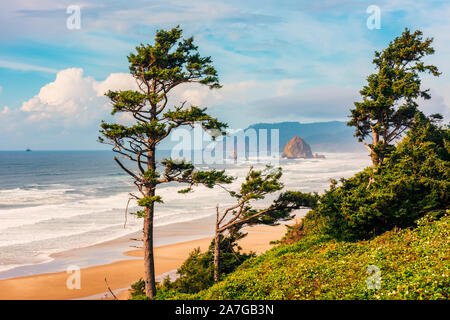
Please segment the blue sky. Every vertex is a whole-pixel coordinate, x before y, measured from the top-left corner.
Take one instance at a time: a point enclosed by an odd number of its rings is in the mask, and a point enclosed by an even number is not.
[[[437,79],[427,76],[423,78],[423,85],[431,88],[433,99],[420,105],[426,113],[441,112],[448,119],[450,115],[450,21],[450,3],[446,1],[374,1],[338,0],[312,1],[234,1],[172,1],[111,1],[89,0],[80,1],[21,0],[0,4],[0,134],[0,150],[47,149],[101,149],[96,140],[100,119],[109,119],[108,101],[101,95],[105,90],[132,87],[129,77],[126,56],[140,43],[148,43],[152,41],[155,30],[181,26],[186,36],[194,36],[202,54],[211,56],[219,73],[223,88],[214,92],[196,87],[186,87],[178,90],[173,98],[174,103],[184,100],[209,108],[210,112],[236,129],[257,122],[297,121],[304,122],[345,120],[368,74],[373,71],[371,63],[374,50],[380,50],[406,27],[423,31],[425,36],[435,38],[436,54],[425,61],[438,65],[443,75]],[[81,30],[70,30],[65,26],[69,14],[65,11],[69,5],[79,5],[81,9]],[[381,28],[370,30],[365,26],[369,15],[366,10],[369,5],[377,5],[381,10]]]

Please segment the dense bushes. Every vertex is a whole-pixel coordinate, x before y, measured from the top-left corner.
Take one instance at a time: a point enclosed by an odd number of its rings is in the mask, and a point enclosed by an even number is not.
[[[307,216],[297,233],[302,230],[320,224],[323,232],[338,240],[353,240],[368,239],[396,227],[401,228],[413,226],[417,219],[428,213],[432,213],[437,216],[442,215],[449,206],[450,200],[450,135],[448,129],[439,127],[421,114],[417,114],[414,126],[409,130],[407,135],[377,170],[367,168],[350,179],[340,179],[341,185],[337,187],[337,182],[333,182],[330,188],[319,200],[317,204]]]
[[[191,252],[188,258],[177,271],[179,277],[173,281],[167,278],[157,286],[157,294],[156,299],[169,299],[175,296],[182,296],[185,294],[192,294],[211,287],[214,283],[214,266],[213,262],[214,248],[214,240],[207,251],[203,253],[198,248]],[[240,248],[233,249],[235,239],[228,237],[221,237],[220,246],[221,278],[234,271],[237,267],[250,258],[255,256],[255,253],[245,254],[240,252]],[[141,280],[132,285],[132,299],[141,299],[145,297],[144,292],[144,282]]]
[[[414,124],[405,137],[377,169],[367,168],[353,177],[332,182],[330,189],[321,196],[315,194],[291,193],[301,200],[309,200],[312,209],[298,225],[289,227],[281,245],[254,259],[244,255],[238,260],[224,244],[222,261],[230,265],[223,270],[230,274],[213,286],[212,248],[203,254],[195,250],[178,272],[183,276],[172,283],[167,281],[159,286],[157,298],[162,299],[449,299],[449,281],[448,248],[450,236],[449,202],[450,192],[450,132],[419,113],[415,116]],[[379,290],[366,288],[367,268],[373,264],[381,271],[381,286]],[[244,260],[242,265],[232,272]]]
[[[206,299],[448,299],[450,291],[448,255],[448,249],[450,233],[450,217],[446,215],[438,220],[428,216],[419,220],[419,225],[416,229],[392,230],[369,241],[349,242],[330,240],[319,234],[310,234],[298,242],[288,245],[282,245],[246,262],[224,280],[206,290],[194,295],[173,298]],[[381,286],[379,290],[367,288],[367,269],[371,264],[380,268],[381,276]]]

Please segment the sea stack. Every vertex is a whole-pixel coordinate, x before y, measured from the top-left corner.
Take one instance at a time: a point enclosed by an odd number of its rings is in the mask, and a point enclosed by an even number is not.
[[[302,139],[298,136],[296,136],[290,140],[286,145],[282,154],[282,158],[294,159],[301,158],[313,158],[313,153],[312,155],[311,147]]]

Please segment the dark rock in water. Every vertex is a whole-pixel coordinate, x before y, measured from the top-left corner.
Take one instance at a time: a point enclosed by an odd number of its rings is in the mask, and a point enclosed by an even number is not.
[[[312,155],[311,147],[302,139],[298,136],[297,136],[293,138],[286,144],[286,145],[282,154],[283,159],[284,158],[292,159],[301,158],[313,158],[313,153]]]
[[[26,149],[26,152],[31,152],[31,149]]]
[[[321,154],[315,153],[313,157],[316,158],[321,159],[325,159],[325,156]]]

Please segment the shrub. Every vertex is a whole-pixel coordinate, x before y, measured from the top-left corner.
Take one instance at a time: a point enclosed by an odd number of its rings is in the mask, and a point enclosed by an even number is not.
[[[437,216],[441,215],[449,208],[450,198],[450,136],[449,129],[440,127],[422,115],[417,113],[414,126],[409,130],[407,135],[385,161],[381,167],[374,172],[372,168],[368,168],[348,179],[341,179],[341,185],[337,187],[337,182],[333,182],[329,190],[322,195],[318,203],[306,217],[302,224],[292,231],[291,234],[297,233],[297,238],[310,229],[317,230],[319,226],[321,231],[336,239],[351,241],[372,238],[396,227],[403,228],[415,225],[416,221],[425,214],[432,213]]]
[[[179,278],[173,281],[167,278],[162,282],[157,284],[157,294],[156,299],[174,299],[183,297],[187,294],[193,294],[199,292],[208,288],[214,284],[214,267],[213,260],[214,240],[210,245],[208,251],[202,253],[199,248],[194,249],[184,263],[177,271]],[[234,239],[227,237],[223,237],[220,243],[221,278],[234,271],[237,267],[250,258],[256,255],[253,253],[247,254],[241,253],[239,246],[236,251],[232,246]],[[133,284],[131,296],[132,299],[141,299],[144,294],[144,280],[140,280]]]
[[[301,240],[295,243],[276,247],[262,255],[247,261],[222,281],[208,289],[194,295],[185,295],[183,299],[333,299],[448,299],[450,294],[448,255],[448,243],[450,236],[450,217],[446,214],[437,221],[431,214],[419,219],[417,229],[392,230],[369,241],[349,242],[329,240],[318,234],[309,234]],[[381,269],[381,286],[379,290],[367,288],[368,275],[367,270],[370,265],[375,265]]]

